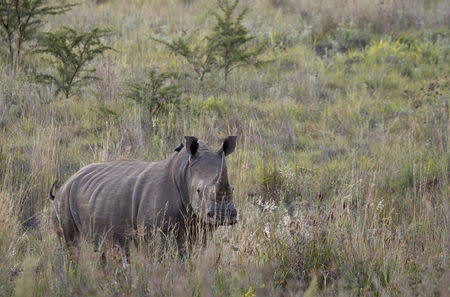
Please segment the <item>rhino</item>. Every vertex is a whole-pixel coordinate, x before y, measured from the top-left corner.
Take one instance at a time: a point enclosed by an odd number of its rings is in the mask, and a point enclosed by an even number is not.
[[[233,188],[229,183],[225,158],[235,150],[237,136],[229,136],[224,140],[221,148],[216,152],[211,151],[204,142],[193,136],[185,136],[186,145],[179,148],[166,159],[156,162],[148,162],[136,160],[124,160],[90,164],[82,168],[72,176],[53,194],[53,185],[50,193],[53,203],[52,219],[60,238],[64,238],[67,245],[71,248],[77,244],[81,236],[94,239],[97,243],[106,237],[115,244],[129,252],[129,243],[136,240],[136,234],[144,234],[143,238],[150,239],[155,235],[155,230],[163,234],[174,233],[179,250],[183,248],[184,244],[197,240],[200,233],[204,242],[206,233],[221,225],[231,225],[237,223],[237,211],[233,202]]]

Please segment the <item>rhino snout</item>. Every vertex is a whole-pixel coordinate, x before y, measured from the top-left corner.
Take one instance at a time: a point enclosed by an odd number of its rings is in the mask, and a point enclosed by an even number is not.
[[[214,220],[218,223],[231,225],[236,223],[237,221],[237,211],[233,203],[231,202],[230,202],[226,204],[215,204],[207,213],[207,215],[210,221]]]
[[[236,219],[237,215],[237,211],[233,203],[229,203],[232,204],[228,207],[226,209],[225,213],[226,217],[233,219]]]

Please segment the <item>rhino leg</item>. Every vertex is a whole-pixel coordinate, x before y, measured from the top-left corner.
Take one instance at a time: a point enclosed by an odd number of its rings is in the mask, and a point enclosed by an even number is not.
[[[183,259],[187,256],[188,252],[186,241],[186,237],[184,233],[180,232],[177,236],[176,238],[176,242],[178,250],[179,256]]]
[[[62,245],[62,240],[63,236],[66,244],[69,249],[78,245],[79,238],[80,234],[71,214],[68,203],[62,203],[59,199],[55,201],[54,208],[52,214],[52,221],[56,232]]]
[[[180,229],[176,236],[176,241],[180,257],[183,258],[187,256],[192,250],[192,249],[196,244],[201,243],[201,248],[204,249],[206,248],[207,241],[212,235],[211,228],[202,224],[191,223],[188,225],[184,227],[186,228]]]

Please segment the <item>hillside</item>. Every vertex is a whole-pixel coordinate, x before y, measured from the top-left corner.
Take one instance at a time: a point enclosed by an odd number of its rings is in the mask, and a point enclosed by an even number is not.
[[[111,30],[100,40],[111,49],[95,57],[89,65],[98,79],[74,89],[69,95],[55,94],[56,85],[36,82],[37,72],[52,73],[51,55],[35,52],[38,44],[34,38],[24,45],[21,64],[12,70],[10,66],[6,34],[0,32],[0,296],[448,296],[450,279],[449,260],[449,156],[448,152],[450,77],[450,5],[448,1],[385,0],[325,1],[301,0],[243,0],[235,10],[249,9],[241,22],[253,38],[246,44],[249,49],[258,49],[261,65],[236,67],[225,79],[223,71],[213,70],[199,80],[189,62],[155,39],[169,41],[187,35],[199,50],[214,25],[217,0],[83,0],[63,14],[46,16],[38,32],[53,32],[65,26],[86,32],[96,27]],[[216,149],[221,139],[229,135],[238,135],[236,151],[228,157],[228,173],[234,188],[234,199],[239,218],[239,224],[220,228],[204,249],[196,245],[189,257],[180,260],[174,246],[163,247],[157,238],[139,250],[132,249],[129,267],[123,267],[118,251],[108,246],[107,267],[102,266],[102,255],[88,242],[82,242],[77,263],[61,246],[50,222],[51,204],[48,193],[55,179],[60,185],[80,168],[90,163],[121,159],[159,160],[167,157],[184,140],[184,135],[195,135]],[[179,100],[165,104],[157,111],[130,96],[130,84],[147,82],[151,71],[173,75],[166,80],[175,83]]]

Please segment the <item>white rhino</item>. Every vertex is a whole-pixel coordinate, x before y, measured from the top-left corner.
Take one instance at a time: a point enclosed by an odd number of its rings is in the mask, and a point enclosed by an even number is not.
[[[51,189],[50,195],[54,202],[53,221],[60,235],[64,237],[67,245],[72,246],[76,244],[81,235],[92,238],[97,242],[105,236],[127,251],[138,230],[144,230],[147,240],[154,234],[153,230],[159,230],[166,234],[173,231],[180,249],[186,240],[195,240],[200,230],[211,230],[220,225],[235,224],[237,220],[237,212],[233,203],[233,189],[228,180],[225,157],[234,151],[236,143],[236,136],[230,136],[224,140],[222,147],[216,152],[212,152],[203,142],[192,136],[185,136],[186,146],[178,149],[167,159],[157,162],[147,162],[135,160],[126,160],[92,164],[82,168],[63,184],[53,197]],[[191,234],[187,239],[185,234]]]

